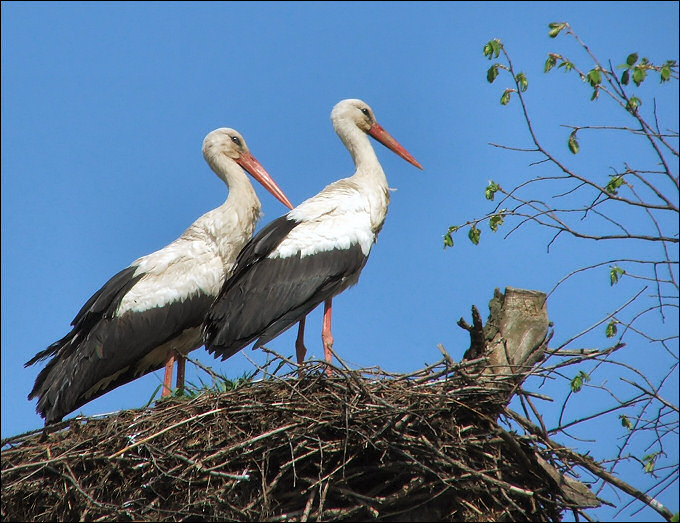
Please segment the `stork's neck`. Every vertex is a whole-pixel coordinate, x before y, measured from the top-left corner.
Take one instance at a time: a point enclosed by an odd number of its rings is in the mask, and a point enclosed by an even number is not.
[[[233,170],[224,180],[229,190],[227,198],[223,205],[238,208],[250,208],[257,207],[258,211],[261,205],[254,189],[247,175],[242,168],[234,163]]]
[[[354,175],[347,180],[360,188],[360,194],[367,200],[370,217],[370,226],[373,233],[377,235],[382,227],[388,210],[389,200],[388,182],[368,135],[357,127],[354,123],[340,120],[334,123],[334,127],[338,135],[349,151],[353,159],[356,169]]]
[[[356,169],[352,179],[360,183],[367,183],[386,189],[388,185],[386,177],[369,138],[367,134],[361,130],[353,123],[341,122],[335,128],[338,135],[349,151],[353,159]]]
[[[224,181],[229,191],[226,201],[221,207],[228,206],[239,206],[243,204],[246,207],[255,207],[260,208],[260,203],[247,175],[243,169],[232,159],[222,154],[219,154],[205,157],[211,168],[220,179]]]
[[[218,177],[224,181],[228,188],[228,195],[225,202],[220,206],[204,215],[196,222],[212,239],[226,264],[232,263],[235,256],[233,252],[235,244],[244,243],[251,237],[261,212],[261,204],[247,175],[241,167],[232,160],[220,156],[207,158],[209,164]]]

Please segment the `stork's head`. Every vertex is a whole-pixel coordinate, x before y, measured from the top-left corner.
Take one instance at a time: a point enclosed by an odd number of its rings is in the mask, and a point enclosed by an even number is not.
[[[226,166],[235,162],[249,173],[275,197],[290,209],[294,208],[283,192],[267,172],[251,153],[242,135],[234,129],[228,128],[219,128],[209,133],[204,140],[202,150],[205,159],[217,173],[230,171],[227,169],[223,169],[217,166]]]
[[[367,134],[371,128],[376,122],[375,116],[370,106],[361,100],[357,99],[346,99],[337,103],[334,107],[331,113],[331,120],[335,126],[336,122],[351,122]]]
[[[371,136],[394,152],[399,156],[413,165],[421,169],[422,167],[413,156],[409,153],[381,126],[377,122],[373,111],[369,105],[359,99],[346,99],[337,103],[334,107],[331,113],[331,121],[338,134],[343,138],[342,129],[352,125],[357,127],[365,133]]]
[[[235,161],[243,155],[248,155],[250,152],[242,135],[236,130],[229,128],[218,128],[207,135],[204,140],[202,150],[204,156],[208,162],[210,157],[225,156]]]

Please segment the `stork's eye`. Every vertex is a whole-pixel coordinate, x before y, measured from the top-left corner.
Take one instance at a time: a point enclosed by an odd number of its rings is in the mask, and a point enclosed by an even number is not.
[[[368,109],[366,108],[361,108],[361,112],[366,116],[370,118],[370,113]]]
[[[243,146],[241,141],[238,137],[234,136],[231,137],[233,143],[234,143],[239,147]]]

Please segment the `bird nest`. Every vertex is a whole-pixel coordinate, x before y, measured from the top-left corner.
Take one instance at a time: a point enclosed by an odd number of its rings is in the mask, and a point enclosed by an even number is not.
[[[454,364],[448,358],[412,374],[397,375],[374,369],[355,371],[339,367],[329,379],[321,362],[308,364],[301,379],[282,357],[278,371],[224,393],[207,392],[193,398],[173,398],[159,402],[154,408],[126,411],[97,418],[76,418],[58,425],[49,433],[37,431],[2,441],[2,519],[18,521],[78,520],[157,521],[167,520],[302,521],[342,520],[445,521],[559,520],[565,509],[599,504],[585,486],[569,477],[570,464],[546,437],[523,430],[509,431],[507,403],[522,377],[508,376],[480,382],[474,361]]]

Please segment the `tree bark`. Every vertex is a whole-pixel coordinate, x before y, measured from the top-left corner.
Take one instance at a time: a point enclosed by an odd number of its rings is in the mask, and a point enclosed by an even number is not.
[[[497,289],[489,303],[489,316],[485,326],[481,325],[481,317],[476,307],[472,307],[473,325],[469,325],[461,318],[459,325],[469,331],[471,336],[471,346],[466,352],[463,359],[468,360],[484,357],[486,360],[483,366],[482,375],[488,378],[513,377],[522,381],[534,365],[543,359],[545,346],[548,336],[549,323],[546,305],[546,296],[544,292],[506,287],[504,294]]]

